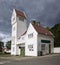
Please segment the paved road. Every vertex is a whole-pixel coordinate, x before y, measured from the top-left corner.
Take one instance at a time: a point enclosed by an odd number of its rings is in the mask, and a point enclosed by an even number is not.
[[[60,65],[60,55],[56,55],[58,56],[52,56],[40,57],[33,58],[29,59],[19,60],[5,59],[1,59],[0,57],[0,65]]]

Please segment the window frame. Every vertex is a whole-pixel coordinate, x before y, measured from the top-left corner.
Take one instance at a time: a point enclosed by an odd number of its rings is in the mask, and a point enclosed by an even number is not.
[[[28,46],[29,51],[34,51],[33,46],[33,44],[29,45]]]
[[[46,44],[41,44],[41,49],[42,51],[46,49],[45,48]]]
[[[28,38],[32,38],[33,37],[33,33],[29,33],[31,34],[28,34]]]

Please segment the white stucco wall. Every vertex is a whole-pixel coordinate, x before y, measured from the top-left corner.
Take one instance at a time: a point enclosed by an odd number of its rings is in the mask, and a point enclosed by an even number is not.
[[[11,55],[16,55],[16,45],[11,45]]]
[[[25,18],[23,21],[18,19],[20,18],[19,17],[17,17],[17,37],[19,38],[27,29],[27,22]]]
[[[37,56],[37,33],[34,29],[31,24],[30,24],[26,34],[26,38],[25,51],[25,56]],[[29,51],[28,45],[33,45],[33,51]],[[33,33],[33,37],[32,38],[28,38],[29,33],[30,34]]]
[[[60,53],[60,47],[55,47],[54,49],[54,53]]]
[[[11,19],[11,24],[13,25],[16,21],[16,13],[14,8],[13,11]]]
[[[11,51],[11,55],[16,55],[16,48],[17,36],[17,25],[16,18],[16,14],[15,9],[13,9],[12,18],[11,18],[12,30],[12,38]],[[13,19],[14,17],[14,21]]]
[[[19,20],[19,17],[17,17],[17,22],[16,20],[17,24],[17,43],[15,44],[19,44],[18,41],[19,36],[20,38],[21,39],[21,36],[22,34],[26,32],[27,28],[27,24],[25,23],[27,23],[26,19],[22,18],[25,20]],[[20,52],[19,45],[17,45],[16,52],[17,55],[20,55]],[[21,41],[23,40],[20,41],[20,43],[21,45],[24,41],[25,40]]]
[[[12,55],[16,55],[17,52],[16,51],[17,46],[16,48],[17,38],[17,23],[16,23],[12,26],[12,39],[11,50],[11,55],[14,54]],[[13,30],[14,26],[15,28],[15,30]],[[12,51],[14,47],[14,49],[16,50]]]

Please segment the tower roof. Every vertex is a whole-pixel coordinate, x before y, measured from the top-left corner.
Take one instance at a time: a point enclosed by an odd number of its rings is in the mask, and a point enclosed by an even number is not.
[[[15,9],[17,16],[20,16],[26,18],[25,14],[23,13],[25,12],[20,11],[16,9]]]

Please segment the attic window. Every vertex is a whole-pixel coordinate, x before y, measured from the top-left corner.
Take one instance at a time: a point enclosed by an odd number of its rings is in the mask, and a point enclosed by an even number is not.
[[[33,33],[29,34],[28,33],[28,38],[32,38],[33,37]]]
[[[19,17],[19,20],[24,21],[24,18],[23,17]]]

